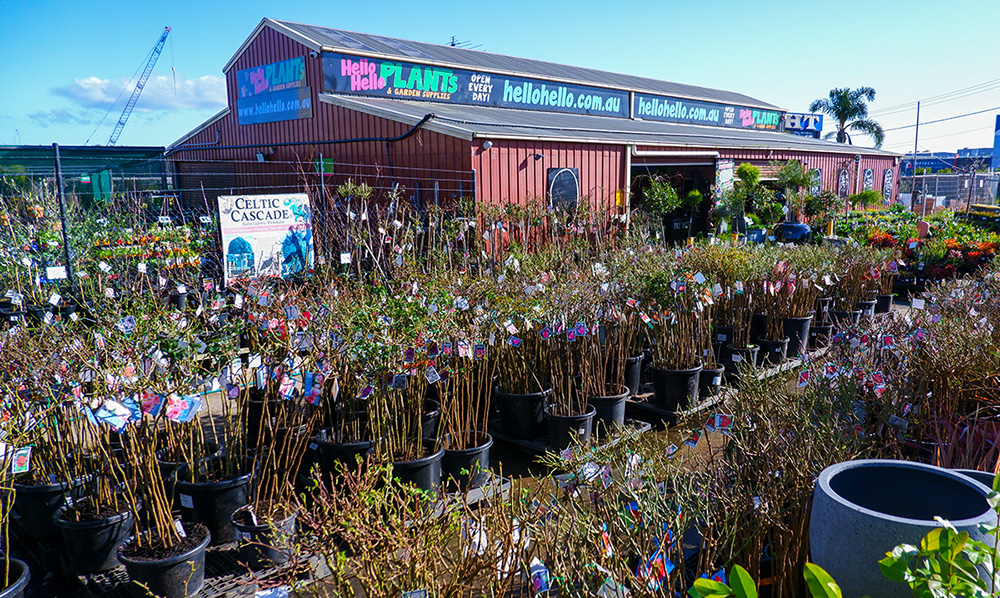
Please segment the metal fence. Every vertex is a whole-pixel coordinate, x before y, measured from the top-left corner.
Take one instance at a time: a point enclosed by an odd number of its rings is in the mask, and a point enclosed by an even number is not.
[[[913,177],[900,177],[900,191],[905,192],[915,191],[919,197],[933,197],[937,206],[953,210],[965,210],[969,204],[999,205],[998,192],[1000,188],[1000,173],[990,173],[976,172],[974,173],[937,174],[926,174]]]

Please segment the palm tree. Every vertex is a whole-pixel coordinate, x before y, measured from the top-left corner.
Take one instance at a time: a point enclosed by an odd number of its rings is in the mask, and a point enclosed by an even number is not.
[[[876,91],[871,87],[861,87],[854,90],[847,88],[834,88],[829,93],[829,97],[816,100],[811,103],[809,108],[811,112],[821,111],[836,120],[838,124],[836,135],[837,142],[851,144],[851,137],[847,129],[854,130],[870,136],[874,139],[876,148],[880,148],[886,136],[881,125],[868,117],[868,107],[867,103],[874,100]]]

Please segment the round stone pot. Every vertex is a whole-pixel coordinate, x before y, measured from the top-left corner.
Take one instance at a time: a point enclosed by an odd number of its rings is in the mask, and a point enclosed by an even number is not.
[[[989,490],[991,490],[993,485],[994,475],[990,472],[968,469],[950,469],[954,472],[974,480],[985,486]]]
[[[839,585],[845,598],[868,596],[909,598],[913,593],[906,584],[891,581],[882,575],[878,562],[897,545],[903,543],[917,545],[926,533],[940,526],[934,517],[939,516],[949,521],[960,531],[968,531],[972,540],[987,541],[988,536],[978,532],[978,524],[997,525],[997,516],[986,501],[987,489],[978,483],[955,472],[922,463],[890,460],[857,460],[835,464],[825,469],[819,476],[814,493],[809,534],[812,561],[826,570]]]

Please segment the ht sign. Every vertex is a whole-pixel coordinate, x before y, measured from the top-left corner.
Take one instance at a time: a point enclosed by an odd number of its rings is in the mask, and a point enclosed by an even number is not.
[[[819,114],[803,113],[784,113],[784,129],[787,131],[805,131],[818,133],[822,131],[823,123],[823,115]]]

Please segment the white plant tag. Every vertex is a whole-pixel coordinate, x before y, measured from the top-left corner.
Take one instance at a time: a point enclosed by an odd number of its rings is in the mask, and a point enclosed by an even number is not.
[[[187,538],[186,532],[183,525],[179,519],[175,519],[174,524],[175,528],[178,534],[182,538]]]
[[[193,508],[193,499],[191,495],[182,494],[178,494],[179,499],[182,507],[189,508]]]

